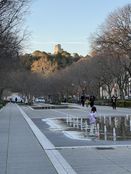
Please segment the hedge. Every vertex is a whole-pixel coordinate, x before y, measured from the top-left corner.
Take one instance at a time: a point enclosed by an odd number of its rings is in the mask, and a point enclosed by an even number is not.
[[[2,100],[0,100],[0,109],[7,104],[6,103],[6,102]]]
[[[117,103],[117,107],[131,107],[131,100],[118,100]]]
[[[116,105],[118,107],[131,107],[131,100],[117,100]],[[111,100],[106,100],[108,99],[104,100],[96,100],[95,103],[97,105],[108,106],[112,106]]]

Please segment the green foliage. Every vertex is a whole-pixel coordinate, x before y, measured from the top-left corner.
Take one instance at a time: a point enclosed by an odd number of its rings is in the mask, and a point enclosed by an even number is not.
[[[117,106],[120,107],[131,107],[131,100],[118,100],[117,102]]]
[[[2,100],[0,100],[0,109],[7,104],[6,103],[6,102]]]
[[[63,51],[62,53],[58,53],[58,54],[54,56],[55,61],[57,61],[58,65],[58,69],[65,68],[67,66],[71,65],[73,63],[73,59],[71,55],[70,54],[70,53]]]
[[[111,100],[107,99],[100,99],[102,100],[97,100],[95,101],[95,105],[107,106],[111,106]]]
[[[131,100],[117,100],[116,104],[118,108],[119,107],[131,107]],[[107,99],[103,100],[96,100],[95,103],[97,105],[107,106],[111,106],[112,104],[110,99]]]

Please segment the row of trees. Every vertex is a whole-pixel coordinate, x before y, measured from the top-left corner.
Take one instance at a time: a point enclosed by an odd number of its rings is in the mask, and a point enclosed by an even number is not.
[[[21,51],[22,47],[22,42],[26,36],[25,31],[22,24],[23,24],[23,20],[25,15],[28,10],[28,8],[29,0],[1,0],[0,3],[0,99],[2,94],[2,93],[5,88],[11,88],[13,82],[10,80],[12,80],[11,76],[12,72],[18,71],[18,68],[20,72],[21,71],[21,67],[22,68],[19,61],[19,52]]]
[[[33,73],[29,70],[25,71],[21,71],[17,70],[17,75],[13,70],[10,74],[9,79],[13,80],[14,84],[11,83],[13,91],[20,91],[24,95],[36,96],[47,95],[52,95],[56,94],[60,96],[78,94],[76,95],[81,95],[83,91],[87,94],[96,96],[99,98],[100,87],[104,87],[107,91],[110,97],[111,97],[112,90],[115,84],[117,83],[120,93],[121,98],[125,98],[127,86],[129,83],[129,79],[131,76],[131,4],[129,4],[124,7],[115,11],[109,15],[107,19],[104,24],[100,28],[98,33],[94,34],[91,45],[92,51],[92,57],[83,58],[67,67],[63,69],[55,71],[52,75],[44,76],[40,74]],[[15,59],[18,55],[15,57],[13,53],[12,59]],[[4,85],[4,79],[3,82]]]
[[[18,73],[16,78],[16,75],[14,74],[16,81],[14,90],[17,89],[17,90],[22,92],[23,95],[30,96],[45,96],[49,95],[52,96],[56,95],[62,98],[65,96],[68,98],[68,96],[76,95],[79,96],[84,92],[88,94],[91,94],[97,96],[99,95],[99,82],[97,78],[95,78],[95,73],[92,73],[92,68],[94,65],[91,58],[89,58],[73,64],[65,69],[59,70],[55,72],[51,75],[47,77],[46,75],[45,77],[40,74],[26,72]]]
[[[95,36],[93,39],[92,46],[96,59],[98,59],[98,64],[99,72],[103,71],[101,74],[101,80],[100,78],[101,85],[105,85],[110,96],[114,83],[117,83],[120,91],[120,94],[121,98],[124,98],[124,95],[128,95],[126,90],[128,83],[129,85],[129,80],[131,76],[131,4],[127,5],[120,9],[118,9],[109,15],[105,23],[101,27],[99,31]]]

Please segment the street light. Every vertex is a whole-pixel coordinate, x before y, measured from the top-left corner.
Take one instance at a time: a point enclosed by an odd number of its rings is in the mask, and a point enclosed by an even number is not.
[[[83,87],[82,91],[83,95],[85,95],[86,89],[86,83],[87,83],[84,79],[83,84],[84,84]]]

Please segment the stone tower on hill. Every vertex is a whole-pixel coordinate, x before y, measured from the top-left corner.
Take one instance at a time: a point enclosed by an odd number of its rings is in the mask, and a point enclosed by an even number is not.
[[[54,54],[57,54],[62,52],[64,50],[61,48],[61,44],[57,44],[56,46],[55,44],[54,50]]]

